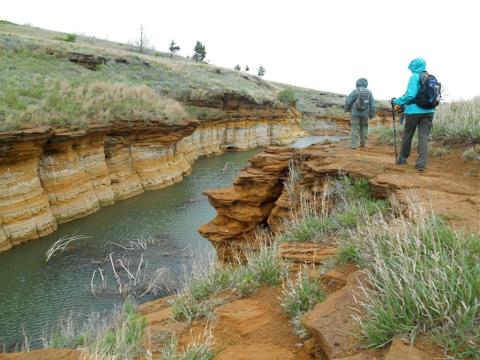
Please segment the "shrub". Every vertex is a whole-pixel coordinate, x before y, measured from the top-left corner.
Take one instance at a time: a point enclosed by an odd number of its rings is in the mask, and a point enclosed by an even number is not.
[[[288,88],[280,91],[277,96],[277,100],[281,102],[282,103],[289,105],[293,104],[296,101],[295,92],[293,89]]]
[[[76,41],[77,35],[73,34],[67,34],[63,37],[55,37],[56,40],[64,41],[66,42],[70,42],[72,43]]]

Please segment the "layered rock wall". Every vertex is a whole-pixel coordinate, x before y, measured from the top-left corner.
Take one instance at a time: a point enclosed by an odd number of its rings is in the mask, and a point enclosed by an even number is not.
[[[480,208],[480,193],[478,187],[478,167],[472,166],[462,160],[460,150],[440,159],[431,156],[428,173],[420,174],[412,167],[395,165],[394,151],[392,146],[384,145],[372,145],[362,150],[353,150],[341,143],[313,145],[304,149],[293,149],[286,147],[268,147],[265,152],[257,155],[250,159],[250,166],[242,170],[230,188],[211,190],[204,192],[218,214],[213,220],[199,228],[199,232],[214,245],[220,258],[227,261],[238,256],[244,249],[256,246],[258,230],[266,228],[275,231],[282,228],[296,206],[290,197],[287,185],[289,180],[289,166],[292,161],[297,165],[297,186],[304,191],[305,196],[313,196],[321,200],[324,182],[332,178],[345,175],[357,178],[365,178],[369,180],[374,196],[378,198],[388,198],[392,193],[399,208],[403,208],[407,217],[411,212],[410,205],[419,202],[436,214],[453,219],[448,222],[456,228],[478,233],[480,229],[478,219]]]
[[[56,230],[57,225],[92,213],[119,200],[128,198],[149,190],[158,189],[179,181],[189,172],[194,161],[200,157],[220,153],[226,150],[243,150],[265,145],[290,143],[297,136],[298,112],[284,109],[265,109],[257,112],[226,112],[226,119],[215,119],[201,123],[195,121],[180,125],[166,125],[162,122],[146,124],[142,122],[123,123],[94,127],[79,131],[63,131],[48,128],[0,134],[0,251],[6,250],[17,244],[46,235]]]

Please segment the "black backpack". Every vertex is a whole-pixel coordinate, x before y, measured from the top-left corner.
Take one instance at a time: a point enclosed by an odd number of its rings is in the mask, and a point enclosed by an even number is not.
[[[422,72],[420,75],[420,88],[415,98],[414,103],[421,107],[425,109],[433,109],[438,106],[441,98],[441,83],[439,83],[434,75],[428,74],[428,72]]]
[[[369,108],[370,100],[370,94],[368,90],[364,87],[360,87],[358,88],[357,89],[357,98],[355,101],[355,105],[356,109],[361,111],[366,110]]]

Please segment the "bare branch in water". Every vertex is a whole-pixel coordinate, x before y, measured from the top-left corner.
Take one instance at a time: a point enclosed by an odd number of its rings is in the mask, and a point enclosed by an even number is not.
[[[74,235],[62,237],[52,244],[50,248],[46,251],[46,262],[48,262],[54,254],[58,251],[64,251],[68,245],[72,243],[80,240],[87,239],[90,237],[88,236],[82,235],[78,235],[74,234]]]
[[[130,258],[114,259],[111,252],[109,256],[112,272],[118,285],[115,289],[109,288],[107,284],[106,277],[101,268],[97,268],[92,274],[90,285],[92,294],[96,297],[100,291],[112,291],[122,296],[127,296],[131,295],[135,296],[142,297],[148,294],[154,294],[158,291],[171,289],[171,279],[169,279],[167,270],[163,268],[159,268],[152,272],[148,270],[148,261],[144,261],[144,253],[141,254],[139,260]],[[95,285],[95,279],[98,271],[101,278],[101,285]],[[130,269],[130,263],[135,264],[136,269]],[[117,268],[114,267],[117,263]]]

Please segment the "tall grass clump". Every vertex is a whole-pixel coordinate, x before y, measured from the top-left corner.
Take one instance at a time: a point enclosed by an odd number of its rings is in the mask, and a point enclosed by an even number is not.
[[[213,360],[215,353],[213,349],[213,338],[210,333],[210,335],[205,335],[202,339],[198,339],[191,344],[187,346],[183,352],[179,352],[177,349],[178,345],[178,341],[175,336],[171,336],[168,340],[166,344],[163,348],[161,353],[163,360]]]
[[[291,217],[286,221],[285,230],[280,237],[280,242],[329,242],[335,237],[339,237],[349,230],[363,225],[369,217],[378,212],[383,213],[388,211],[390,202],[380,199],[375,199],[367,179],[354,179],[347,177],[328,180],[324,185],[322,200],[315,197],[306,198],[300,190],[295,191],[300,194],[291,203]]]
[[[480,340],[480,237],[476,235],[468,235],[452,230],[446,223],[415,204],[413,221],[402,217],[391,223],[379,216],[367,226],[358,230],[353,240],[359,245],[360,256],[366,267],[370,284],[363,289],[364,294],[363,305],[366,312],[365,316],[359,319],[366,345],[370,347],[381,347],[388,343],[396,336],[406,336],[413,340],[420,333],[429,332],[436,340],[456,357],[479,357]]]
[[[464,100],[454,101],[446,103],[442,103],[437,109],[434,120],[434,125],[432,131],[432,137],[446,140],[446,141],[465,144],[476,144],[480,143],[480,96],[477,96],[470,100]]]
[[[478,96],[470,100],[464,100],[442,103],[436,108],[431,135],[432,139],[442,141],[448,143],[456,143],[466,145],[480,144],[480,97]],[[379,143],[383,144],[394,145],[393,126],[381,126],[372,129],[372,133],[376,135]],[[397,142],[400,143],[403,136],[403,126],[397,123]],[[413,139],[412,147],[416,147],[418,140],[416,136]]]
[[[210,316],[213,309],[218,303],[213,297],[222,291],[230,288],[232,280],[232,270],[228,267],[222,267],[215,263],[212,258],[198,260],[190,270],[190,276],[181,289],[170,302],[172,306],[174,319],[181,321],[191,321],[197,318]]]
[[[106,316],[94,312],[82,321],[82,317],[71,314],[66,318],[61,320],[50,336],[44,336],[43,341],[45,348],[77,348],[85,350],[85,352],[98,358],[132,359],[143,352],[140,344],[146,325],[146,319],[138,313],[134,304],[128,298],[123,305],[114,309],[111,313]]]
[[[283,284],[282,299],[282,307],[286,313],[290,316],[292,324],[297,334],[302,338],[307,337],[308,333],[301,324],[300,319],[301,315],[310,310],[318,303],[323,301],[326,296],[325,292],[319,280],[314,278],[309,277],[307,271],[300,271],[295,280],[289,279]]]
[[[197,318],[208,317],[212,314],[214,308],[223,302],[216,298],[216,295],[225,290],[229,290],[241,296],[245,296],[254,292],[263,284],[268,284],[275,285],[281,283],[282,279],[287,274],[287,266],[281,260],[278,254],[278,250],[276,245],[263,245],[257,250],[251,250],[246,252],[246,259],[236,266],[228,267],[217,266],[213,264],[207,265],[201,270],[197,272],[192,272],[192,278],[184,285],[183,289],[176,294],[170,302],[173,309],[173,315],[176,320],[183,321],[191,321]]]

